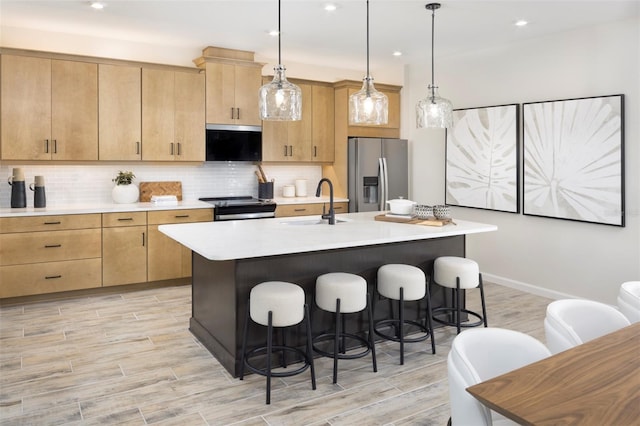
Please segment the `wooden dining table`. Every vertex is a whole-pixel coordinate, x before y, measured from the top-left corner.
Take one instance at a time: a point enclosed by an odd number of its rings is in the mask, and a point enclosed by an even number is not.
[[[522,425],[570,425],[625,426],[640,425],[640,322],[629,326],[502,375],[469,387],[467,391],[489,408]]]

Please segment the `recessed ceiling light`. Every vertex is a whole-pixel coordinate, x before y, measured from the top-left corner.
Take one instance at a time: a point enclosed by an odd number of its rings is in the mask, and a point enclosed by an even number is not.
[[[337,6],[335,4],[329,3],[324,6],[324,10],[328,12],[332,12],[336,10],[337,8]]]
[[[90,4],[91,7],[97,10],[101,10],[104,9],[105,5],[104,3],[97,1],[92,1]]]
[[[515,23],[516,26],[521,27],[526,26],[528,23],[528,21],[521,19],[519,21],[518,19]]]
[[[395,51],[391,54],[394,56],[399,57],[397,56],[402,56],[402,52],[400,51]]]
[[[268,31],[268,35],[273,36],[271,37],[275,37],[279,35],[279,31],[277,30],[270,30],[272,31]]]

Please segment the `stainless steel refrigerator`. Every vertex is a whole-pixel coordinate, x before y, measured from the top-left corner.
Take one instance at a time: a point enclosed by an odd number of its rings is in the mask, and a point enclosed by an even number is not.
[[[350,138],[348,142],[348,184],[349,212],[358,212],[384,210],[388,210],[387,200],[399,198],[408,198],[408,147],[407,140],[401,139],[361,138]]]

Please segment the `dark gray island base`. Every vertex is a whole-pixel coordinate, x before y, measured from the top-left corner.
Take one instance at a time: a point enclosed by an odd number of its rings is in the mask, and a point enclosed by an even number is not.
[[[331,326],[332,314],[319,310],[314,303],[315,279],[322,274],[332,272],[347,272],[357,274],[366,279],[373,299],[374,315],[376,320],[388,318],[390,314],[390,302],[378,297],[375,291],[377,269],[386,263],[402,263],[418,266],[429,276],[434,259],[440,256],[465,256],[465,234],[445,237],[364,246],[232,260],[209,260],[193,251],[192,299],[192,316],[189,329],[234,377],[238,377],[241,358],[242,335],[248,298],[251,288],[259,283],[267,281],[285,281],[297,284],[304,288],[311,313],[313,335],[325,333]],[[450,306],[450,293],[441,287],[433,284],[430,288],[433,307]],[[248,347],[264,344],[266,333],[265,328],[250,322]],[[365,312],[348,316],[347,331],[357,333],[367,329]],[[410,310],[406,316],[410,319],[416,320],[425,317],[426,303],[409,302]],[[302,325],[290,330],[287,336],[288,343],[302,346],[304,342],[304,329]]]

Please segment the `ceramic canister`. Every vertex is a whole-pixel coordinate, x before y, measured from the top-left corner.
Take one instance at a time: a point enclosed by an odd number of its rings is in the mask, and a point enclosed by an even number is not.
[[[295,181],[295,196],[298,197],[306,197],[307,195],[307,182],[309,182],[305,179],[298,179],[296,180]]]
[[[41,208],[46,207],[46,199],[44,183],[44,176],[35,176],[34,183],[29,185],[30,190],[34,191],[34,208]]]
[[[12,188],[11,193],[11,208],[26,208],[26,193],[24,173],[21,168],[14,168],[12,175],[8,180],[9,186],[10,184]]]

